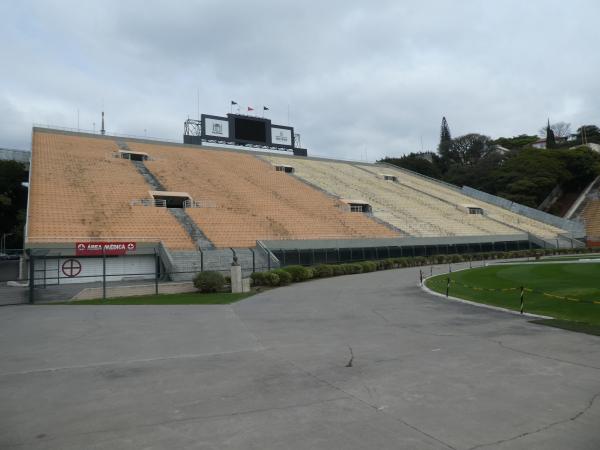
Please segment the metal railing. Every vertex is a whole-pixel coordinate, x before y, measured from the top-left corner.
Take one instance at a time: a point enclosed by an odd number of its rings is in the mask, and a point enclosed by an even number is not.
[[[33,128],[40,128],[45,129],[78,133],[92,134],[96,135],[100,137],[104,136],[109,137],[120,137],[137,139],[144,140],[148,140],[164,142],[171,143],[181,144],[180,140],[169,139],[149,136],[145,135],[143,136],[139,135],[118,133],[112,132],[109,134],[101,134],[100,130],[92,130],[80,128],[75,128],[67,127],[45,124],[33,123]]]
[[[581,236],[585,235],[584,227],[581,223],[549,214],[530,207],[472,188],[468,186],[463,186],[462,193],[468,196],[494,205],[502,208],[508,211],[524,216],[529,219],[535,220],[566,231],[570,233],[574,236]]]
[[[192,200],[188,199],[183,202],[183,207],[186,208],[216,208],[216,202],[209,200]]]
[[[168,205],[167,204],[166,200],[162,199],[137,199],[131,201],[130,204],[132,206],[158,207],[165,207]]]

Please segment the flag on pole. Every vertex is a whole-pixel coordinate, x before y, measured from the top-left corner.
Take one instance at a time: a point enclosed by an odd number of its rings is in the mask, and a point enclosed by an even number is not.
[[[232,106],[235,105],[239,104],[238,103],[232,100],[231,103]]]
[[[263,110],[266,111],[270,110],[269,109],[268,107],[264,106],[263,105]]]
[[[249,106],[247,108],[248,111],[254,111],[254,108],[253,108]]]

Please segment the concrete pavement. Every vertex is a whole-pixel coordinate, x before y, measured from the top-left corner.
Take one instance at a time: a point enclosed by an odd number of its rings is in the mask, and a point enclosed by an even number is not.
[[[503,448],[600,449],[600,338],[532,324],[517,316],[429,296],[417,287],[418,269],[405,269],[312,281],[269,291],[231,306],[20,306],[0,308],[0,448],[117,449],[121,448],[292,449],[362,449],[367,448],[446,449]]]

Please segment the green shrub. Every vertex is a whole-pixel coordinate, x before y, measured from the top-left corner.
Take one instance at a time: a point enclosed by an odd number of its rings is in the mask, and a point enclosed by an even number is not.
[[[334,275],[334,266],[325,264],[320,264],[313,268],[314,276],[316,278],[323,278],[330,277]]]
[[[426,264],[427,264],[428,261],[426,257],[420,256],[416,256],[418,257],[413,258],[414,262],[413,266],[422,266]]]
[[[377,264],[371,261],[365,261],[358,263],[362,268],[362,272],[364,273],[371,272],[375,271],[377,268]]]
[[[463,257],[461,255],[455,254],[453,255],[451,255],[451,262],[454,263],[462,262],[463,261]]]
[[[193,282],[195,287],[204,293],[220,291],[223,287],[225,283],[225,278],[221,273],[217,272],[209,271],[198,273],[194,278]]]
[[[394,259],[389,258],[382,261],[384,270],[385,269],[391,269],[395,267],[395,264]]]
[[[409,260],[406,258],[394,258],[394,261],[396,265],[396,267],[405,268],[405,267],[409,267]]]
[[[278,274],[272,271],[265,273],[264,278],[265,285],[270,286],[278,286],[280,283],[280,278]]]
[[[312,276],[312,271],[304,266],[296,265],[293,265],[282,268],[291,275],[293,281],[296,282],[304,281],[310,279]]]
[[[362,273],[363,269],[361,265],[357,263],[347,263],[349,264],[344,264],[344,270],[346,274],[355,274]]]
[[[253,285],[256,286],[262,286],[266,285],[265,276],[266,272],[255,272],[250,275],[250,277]]]
[[[270,271],[271,274],[276,274],[278,277],[278,285],[282,286],[285,285],[289,285],[292,281],[292,277],[290,273],[282,269],[275,269]]]
[[[337,276],[344,275],[345,273],[344,264],[337,264],[332,266],[333,274],[333,276]]]

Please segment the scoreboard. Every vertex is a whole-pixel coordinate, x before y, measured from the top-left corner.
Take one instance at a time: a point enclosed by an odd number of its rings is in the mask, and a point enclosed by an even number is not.
[[[240,145],[247,145],[280,149],[289,150],[294,150],[294,153],[306,155],[306,151],[296,147],[294,131],[293,127],[273,124],[270,119],[236,114],[229,114],[221,116],[202,114],[199,129],[194,133],[188,132],[184,133],[184,143],[197,144],[204,142],[213,142]]]

